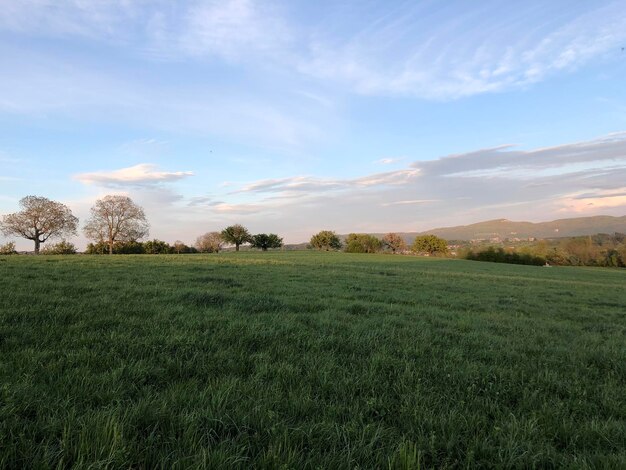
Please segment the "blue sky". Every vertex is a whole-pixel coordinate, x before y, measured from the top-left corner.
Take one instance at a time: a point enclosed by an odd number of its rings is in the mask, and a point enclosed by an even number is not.
[[[325,2],[117,0],[0,0],[0,214],[16,211],[19,198],[32,193],[64,202],[84,221],[94,200],[106,194],[128,194],[145,208],[151,224],[151,237],[192,242],[199,234],[239,221],[255,232],[276,231],[289,242],[304,241],[321,228],[348,231],[410,231],[497,218],[538,221],[571,216],[626,213],[626,40],[626,12],[622,2],[525,2],[512,8],[510,2],[358,1]]]

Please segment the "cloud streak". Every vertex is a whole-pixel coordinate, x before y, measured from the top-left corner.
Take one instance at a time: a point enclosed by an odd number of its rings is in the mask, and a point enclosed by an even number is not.
[[[84,184],[96,185],[117,188],[122,187],[147,187],[180,180],[194,175],[194,173],[189,171],[184,171],[170,172],[160,171],[156,165],[147,163],[144,163],[133,166],[111,171],[102,171],[78,174],[73,177]]]

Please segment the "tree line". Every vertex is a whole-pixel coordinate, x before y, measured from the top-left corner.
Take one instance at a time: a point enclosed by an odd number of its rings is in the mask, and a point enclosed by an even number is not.
[[[349,253],[375,253],[385,251],[396,253],[412,253],[433,256],[444,256],[449,253],[447,241],[433,235],[417,236],[409,247],[404,239],[398,233],[387,233],[380,239],[373,235],[361,233],[349,233],[343,243],[339,236],[333,231],[324,230],[312,236],[309,244],[311,248],[327,251],[332,251],[343,250]]]
[[[158,254],[163,253],[189,253],[200,252],[205,253],[218,252],[226,245],[234,245],[237,252],[244,243],[264,251],[283,247],[283,239],[274,233],[251,234],[244,226],[237,224],[227,227],[220,232],[209,232],[197,238],[195,245],[191,247],[178,240],[172,245],[160,240],[139,241],[149,235],[149,225],[144,210],[127,196],[109,195],[96,201],[90,212],[90,216],[83,228],[83,232],[90,241],[86,252],[91,254],[138,253]],[[19,201],[21,211],[12,214],[4,215],[0,221],[0,231],[6,236],[17,236],[33,241],[35,254],[69,254],[76,253],[76,247],[65,239],[77,235],[79,222],[68,207],[62,203],[38,196],[26,196]],[[8,242],[0,247],[0,254],[15,254],[15,242]],[[41,245],[52,239],[62,239],[58,243],[42,249]]]
[[[479,248],[470,248],[458,254],[462,257],[472,260],[520,264],[540,265],[581,266],[614,267],[626,267],[626,234],[616,233],[612,234],[600,234],[539,241],[519,248],[490,246]]]

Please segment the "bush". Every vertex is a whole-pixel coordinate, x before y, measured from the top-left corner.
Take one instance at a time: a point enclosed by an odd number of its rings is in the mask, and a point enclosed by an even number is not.
[[[507,252],[501,248],[489,247],[485,250],[477,252],[469,251],[466,256],[468,260],[515,264],[530,265],[536,265],[540,266],[546,264],[546,259],[538,256],[534,256],[530,254],[524,253]]]
[[[167,242],[155,239],[153,240],[147,241],[143,243],[143,249],[146,254],[168,254],[174,251]]]
[[[143,244],[139,242],[134,241],[132,242],[118,242],[114,243],[113,250],[113,254],[144,254],[145,252]],[[108,244],[102,241],[101,242],[88,244],[85,253],[90,254],[108,254]]]
[[[48,255],[68,255],[77,253],[77,249],[75,245],[67,241],[64,240],[60,242],[53,245],[47,246],[41,249],[40,253]]]
[[[10,255],[17,254],[15,247],[15,242],[8,242],[3,245],[0,245],[0,255]]]

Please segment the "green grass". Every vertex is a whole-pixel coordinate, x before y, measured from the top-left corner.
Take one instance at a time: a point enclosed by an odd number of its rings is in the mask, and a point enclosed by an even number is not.
[[[626,468],[626,270],[579,268],[546,268],[396,256],[296,253],[231,253],[220,255],[9,257],[0,260],[0,468],[418,468],[515,467]]]

